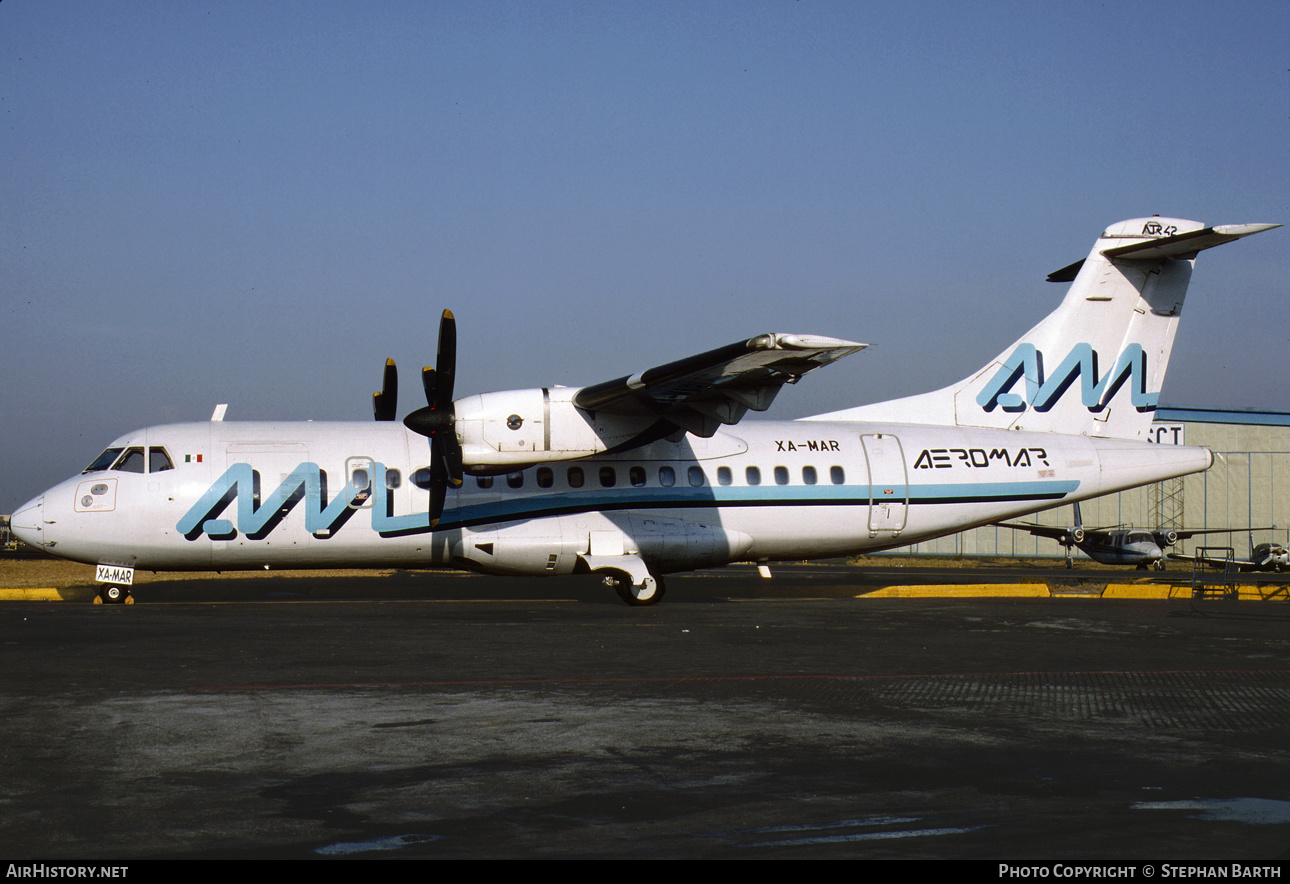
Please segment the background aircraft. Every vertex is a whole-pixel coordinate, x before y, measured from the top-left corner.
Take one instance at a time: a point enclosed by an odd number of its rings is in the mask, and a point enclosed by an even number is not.
[[[995,523],[1000,527],[1026,531],[1035,536],[1052,538],[1065,548],[1067,569],[1073,567],[1073,549],[1078,548],[1096,562],[1109,565],[1133,565],[1140,569],[1164,570],[1165,549],[1181,541],[1199,535],[1229,533],[1239,531],[1268,529],[1168,529],[1146,530],[1129,526],[1083,527],[1079,505],[1075,502],[1073,523],[1070,527],[1048,526],[1032,523]],[[1171,553],[1170,558],[1183,558]]]
[[[118,438],[83,471],[28,502],[12,516],[13,529],[24,541],[56,555],[97,565],[105,602],[126,597],[134,570],[342,567],[467,568],[494,574],[537,575],[600,574],[629,604],[652,604],[662,597],[664,574],[740,561],[765,562],[853,554],[890,548],[1209,468],[1214,457],[1207,449],[1146,442],[1196,254],[1278,225],[1215,226],[1154,216],[1116,223],[1102,233],[1088,257],[1051,277],[1072,284],[1057,309],[1003,352],[957,383],[931,393],[787,422],[742,422],[747,412],[765,410],[783,386],[866,345],[815,335],[767,334],[602,383],[484,393],[454,399],[457,327],[450,311],[442,316],[436,367],[421,374],[427,404],[397,422],[397,374],[391,362],[374,404],[375,422],[227,422],[223,420],[149,427]]]
[[[1251,546],[1251,552],[1248,559],[1234,559],[1230,562],[1240,571],[1282,571],[1290,566],[1290,551],[1282,544],[1266,542]],[[1215,567],[1225,567],[1229,560],[1208,556],[1200,556],[1170,553],[1168,558],[1193,562],[1199,561]]]

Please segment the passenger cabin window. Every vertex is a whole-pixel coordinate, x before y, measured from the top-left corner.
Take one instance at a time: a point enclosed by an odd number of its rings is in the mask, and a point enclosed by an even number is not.
[[[632,466],[629,471],[629,482],[634,487],[643,487],[646,483],[646,473],[644,468],[639,466]]]
[[[687,472],[687,478],[689,485],[696,487],[703,485],[705,480],[704,474],[702,468],[697,466],[690,466]]]
[[[723,466],[718,468],[717,473],[718,485],[727,486],[731,485],[733,480],[732,476],[732,472],[729,467]]]
[[[599,480],[602,487],[614,487],[616,484],[616,473],[613,467],[607,466],[600,468],[599,475]]]
[[[787,485],[789,481],[789,474],[788,469],[784,466],[776,466],[774,469],[774,480],[777,485]]]
[[[659,484],[666,487],[674,486],[676,481],[676,475],[673,467],[664,465],[659,468]]]
[[[745,474],[745,478],[748,485],[753,486],[761,485],[761,476],[759,468],[755,466],[750,466],[746,468]]]
[[[535,473],[535,478],[539,487],[544,488],[551,488],[554,483],[554,477],[553,470],[549,467],[542,466],[538,468]]]
[[[515,489],[521,488],[524,483],[524,475],[522,471],[518,471],[507,474],[506,478],[508,487]]]
[[[351,478],[351,485],[354,491],[355,500],[360,502],[365,501],[370,497],[371,491],[371,483],[369,470],[365,468],[357,468],[352,471]]]
[[[476,485],[481,489],[490,489],[493,485],[493,476],[476,476]]]
[[[401,474],[399,470],[395,469],[387,469],[385,473],[385,488],[392,490],[398,489],[401,485]]]
[[[813,485],[817,483],[817,473],[815,467],[811,466],[803,466],[802,473],[803,482],[807,485]]]
[[[845,483],[845,472],[843,467],[839,466],[834,466],[830,468],[830,477],[832,484],[841,485]]]
[[[568,468],[567,475],[567,481],[570,488],[579,488],[583,486],[585,482],[585,477],[582,468],[576,466]]]

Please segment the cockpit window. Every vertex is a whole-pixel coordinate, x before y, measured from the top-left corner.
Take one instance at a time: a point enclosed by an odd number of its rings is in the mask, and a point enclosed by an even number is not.
[[[173,465],[167,453],[163,447],[149,447],[149,473],[155,473],[167,470],[173,469]]]
[[[105,471],[114,462],[124,449],[122,448],[109,448],[97,457],[88,467],[83,470],[83,474],[87,474],[92,472]]]
[[[112,469],[123,472],[146,473],[144,455],[142,447],[138,447],[128,449],[117,462]]]

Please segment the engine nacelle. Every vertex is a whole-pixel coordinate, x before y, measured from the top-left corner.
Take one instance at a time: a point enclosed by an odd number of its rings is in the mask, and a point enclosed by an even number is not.
[[[456,431],[462,447],[464,470],[474,474],[502,473],[540,462],[578,459],[605,452],[639,437],[657,423],[657,418],[650,416],[633,416],[587,412],[575,406],[571,400],[579,388],[556,387],[492,392],[465,397],[454,402]]]

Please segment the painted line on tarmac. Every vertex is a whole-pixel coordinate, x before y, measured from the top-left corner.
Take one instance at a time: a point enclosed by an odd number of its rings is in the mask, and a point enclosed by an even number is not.
[[[905,598],[938,597],[963,598],[978,597],[1047,597],[1052,594],[1046,584],[974,584],[904,585],[892,586],[858,595],[857,598]]]
[[[75,599],[88,599],[91,595],[84,590],[61,590],[55,587],[35,587],[31,588],[0,588],[0,601],[61,601]]]

